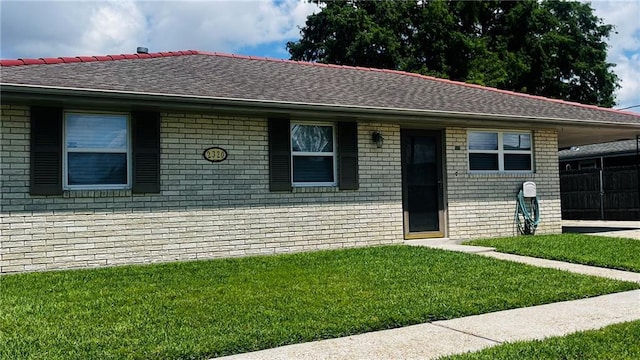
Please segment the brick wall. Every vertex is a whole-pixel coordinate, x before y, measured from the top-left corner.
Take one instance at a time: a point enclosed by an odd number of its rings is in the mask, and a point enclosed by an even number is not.
[[[561,211],[559,177],[557,162],[557,133],[553,130],[535,130],[533,134],[535,173],[531,174],[476,174],[468,172],[467,145],[467,130],[463,128],[446,128],[446,171],[448,195],[448,208],[449,238],[457,240],[484,237],[517,236],[514,219],[516,204],[516,195],[524,181],[534,181],[537,186],[537,193],[540,206],[541,221],[536,234],[561,233]]]
[[[129,191],[65,191],[63,196],[29,196],[29,107],[3,104],[0,132],[0,189],[0,273],[213,258],[395,243],[401,243],[403,235],[401,189],[400,132],[399,125],[365,122],[358,125],[360,190],[343,192],[335,188],[294,188],[293,192],[270,192],[268,182],[267,119],[163,112],[161,124],[161,193],[153,195],[133,194]],[[534,131],[536,173],[529,175],[476,175],[467,172],[466,129],[449,128],[445,131],[449,237],[456,240],[469,238],[512,235],[516,191],[526,179],[536,181],[542,209],[541,233],[560,232],[560,201],[556,146],[557,140],[555,131]],[[228,151],[227,161],[211,164],[202,158],[203,149],[218,145]],[[370,138],[373,130],[381,130],[385,137],[384,147],[379,150]]]
[[[297,188],[292,192],[270,192],[268,184],[267,120],[259,118],[213,116],[194,114],[163,113],[161,124],[161,193],[156,195],[135,195],[128,191],[66,191],[62,197],[29,196],[29,108],[3,104],[1,135],[1,215],[0,272],[12,272],[210,258],[396,243],[402,242],[402,227],[399,126],[369,123],[359,125],[359,159],[360,191],[341,191],[334,188]],[[211,164],[202,158],[203,149],[218,145],[228,151],[228,160]],[[385,147],[379,150],[370,140],[371,132],[377,129],[385,133]]]

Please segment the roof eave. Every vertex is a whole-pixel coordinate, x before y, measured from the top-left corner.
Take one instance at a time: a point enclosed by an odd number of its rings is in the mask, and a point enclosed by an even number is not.
[[[317,104],[251,99],[211,97],[191,95],[151,93],[95,89],[74,88],[8,83],[0,83],[0,94],[3,101],[40,102],[66,104],[71,103],[78,106],[88,106],[92,105],[182,110],[219,111],[233,113],[317,116],[319,111],[329,116],[376,119],[405,121],[430,120],[456,120],[463,124],[478,121],[496,123],[516,121],[520,124],[534,124],[538,126],[545,125],[550,127],[567,126],[585,126],[602,125],[640,129],[640,124],[625,123],[606,121],[509,115],[416,109],[356,106],[355,105]]]

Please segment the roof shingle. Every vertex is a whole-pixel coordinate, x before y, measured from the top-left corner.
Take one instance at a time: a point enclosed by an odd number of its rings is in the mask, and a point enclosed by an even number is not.
[[[559,151],[558,155],[561,160],[568,160],[577,158],[624,154],[635,154],[637,150],[636,140],[623,140],[625,141],[620,141],[604,143],[585,145]]]
[[[44,59],[1,60],[2,84],[10,84],[156,94],[326,105],[451,112],[575,120],[588,120],[617,123],[640,124],[640,114],[609,109],[534,96],[399,71],[323,64],[204,52],[190,50],[175,52]]]

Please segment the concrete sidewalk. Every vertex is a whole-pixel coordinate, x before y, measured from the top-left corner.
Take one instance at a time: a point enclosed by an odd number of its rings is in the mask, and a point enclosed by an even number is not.
[[[433,359],[446,355],[478,350],[504,342],[539,339],[552,336],[560,336],[580,331],[600,328],[612,324],[640,319],[640,290],[636,290],[591,298],[509,310],[399,328],[368,333],[346,337],[292,345],[271,349],[220,358],[230,360],[263,359]]]
[[[488,252],[481,252],[479,255],[532,265],[540,267],[558,269],[586,275],[598,276],[618,280],[640,283],[640,273],[631,272],[605,268],[571,263],[554,260],[543,259],[511,254],[490,251]]]

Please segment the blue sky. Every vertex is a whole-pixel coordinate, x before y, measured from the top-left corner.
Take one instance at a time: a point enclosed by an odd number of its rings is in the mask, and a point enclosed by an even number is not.
[[[318,9],[315,5],[302,0],[162,1],[121,0],[117,1],[58,1],[0,0],[1,31],[0,54],[2,59],[133,53],[137,46],[147,46],[150,51],[195,50],[216,51],[279,58],[289,58],[285,46],[286,42],[299,38],[299,27],[304,25],[307,16]],[[616,64],[615,71],[621,79],[622,88],[617,92],[617,109],[640,104],[640,0],[621,1],[593,1],[592,6],[599,17],[616,26],[617,33],[610,38],[609,61]],[[628,110],[640,113],[640,107]]]

